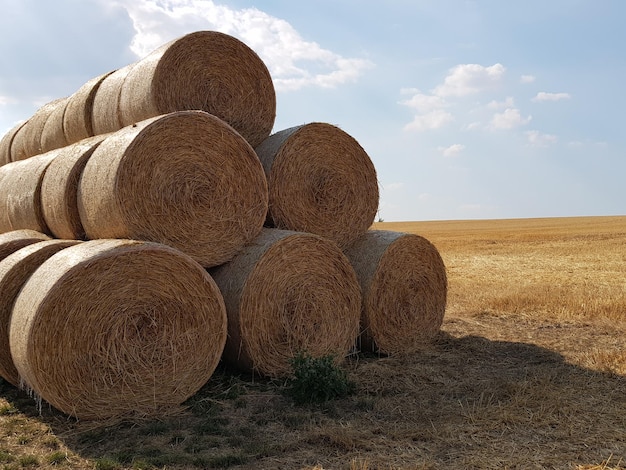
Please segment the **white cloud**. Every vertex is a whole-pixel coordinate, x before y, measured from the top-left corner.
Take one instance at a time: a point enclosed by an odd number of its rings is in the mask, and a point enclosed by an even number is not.
[[[516,127],[522,126],[530,122],[533,116],[529,116],[525,118],[521,116],[519,109],[515,108],[507,108],[501,113],[496,113],[493,117],[489,126],[493,129],[512,129]]]
[[[495,100],[492,101],[486,106],[490,109],[501,109],[512,108],[515,106],[513,97],[508,97],[503,101],[499,102]]]
[[[572,98],[571,95],[567,93],[555,93],[539,92],[531,101],[537,102],[554,101],[558,101]]]
[[[465,148],[465,146],[461,144],[454,144],[448,147],[438,147],[438,151],[445,157],[453,157],[459,155]]]
[[[296,30],[287,22],[254,8],[236,9],[207,0],[116,0],[112,3],[124,8],[133,22],[135,33],[130,49],[139,57],[143,57],[167,41],[193,31],[207,29],[219,31],[237,37],[254,50],[266,64],[274,80],[277,91],[293,90],[308,86],[331,88],[355,80],[368,68],[374,65],[365,59],[343,57],[313,42],[304,40]]]
[[[520,78],[520,82],[524,84],[533,83],[536,79],[536,77],[532,75],[522,75]]]
[[[437,109],[441,109],[447,105],[444,99],[438,96],[422,94],[419,90],[415,89],[415,94],[410,98],[400,102],[400,103],[409,107],[421,113],[427,113]]]
[[[504,74],[506,69],[502,64],[497,63],[487,67],[477,64],[460,64],[451,69],[449,73],[445,78],[443,84],[439,85],[433,90],[433,94],[443,97],[454,96],[459,97],[477,93],[490,88],[500,80]]]
[[[416,115],[412,121],[404,127],[405,130],[414,131],[423,131],[437,129],[454,120],[453,115],[441,109],[437,109],[422,115]]]
[[[423,94],[417,89],[411,89],[414,95],[408,99],[400,102],[400,104],[404,105],[416,111],[417,113],[412,121],[404,127],[405,130],[420,131],[418,132],[440,128],[454,119],[452,114],[443,109],[448,105],[444,99],[438,96]]]
[[[525,133],[528,139],[530,145],[534,147],[545,147],[558,141],[558,137],[554,135],[542,133],[536,130],[532,130]]]

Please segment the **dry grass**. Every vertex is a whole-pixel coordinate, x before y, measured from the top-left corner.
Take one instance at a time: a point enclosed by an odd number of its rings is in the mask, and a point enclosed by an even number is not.
[[[75,422],[44,406],[40,416],[31,400],[7,385],[0,385],[0,465],[20,469],[19,460],[33,455],[44,465],[52,452],[67,452],[66,468],[255,468],[376,470],[445,468],[614,470],[626,468],[626,382],[624,261],[623,242],[626,231],[626,217],[598,218],[385,224],[377,228],[409,231],[427,237],[440,251],[448,268],[449,302],[442,335],[428,348],[405,357],[354,356],[347,368],[358,389],[355,395],[322,406],[297,407],[282,394],[282,384],[237,375],[222,366],[200,393],[190,399],[188,412],[168,419],[94,427]]]

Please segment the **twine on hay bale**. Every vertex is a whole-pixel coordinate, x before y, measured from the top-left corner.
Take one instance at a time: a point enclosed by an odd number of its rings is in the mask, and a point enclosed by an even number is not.
[[[269,193],[269,225],[279,228],[319,234],[335,241],[342,247],[346,246],[369,228],[373,222],[378,209],[379,195],[376,170],[369,156],[354,138],[335,126],[324,123],[311,123],[281,131],[272,135],[255,149],[261,160],[268,179]]]
[[[105,134],[117,131],[123,127],[121,120],[119,102],[122,85],[133,65],[131,64],[114,71],[107,75],[101,80],[94,93],[91,109],[91,115],[92,135],[96,135]]]
[[[79,213],[87,238],[128,238],[154,241],[170,245],[188,254],[205,267],[215,266],[228,260],[260,232],[267,212],[267,184],[261,165],[252,148],[238,133],[220,119],[202,111],[181,111],[146,120],[118,131],[105,139],[95,150],[87,162],[79,183],[78,198]]]
[[[40,153],[43,153],[66,146],[68,143],[65,137],[63,125],[65,112],[69,98],[64,98],[52,111],[47,117],[42,130],[40,142]]]
[[[68,101],[63,119],[63,126],[65,139],[68,144],[74,143],[95,135],[92,122],[92,117],[95,95],[103,80],[110,75],[114,71],[111,71],[91,79],[82,86],[68,98]]]
[[[29,229],[49,234],[49,230],[44,220],[40,196],[42,179],[47,167],[60,150],[55,150],[50,152],[32,157],[21,161],[17,161],[0,167],[0,233],[21,229]]]
[[[360,292],[356,276],[348,260],[332,241],[313,234],[266,228],[231,261],[210,271],[224,296],[228,315],[228,338],[224,353],[224,359],[242,369],[274,378],[290,374],[290,360],[300,352],[305,351],[313,356],[333,355],[338,361],[344,359],[354,345],[359,326]]]
[[[14,302],[22,287],[37,268],[52,255],[63,249],[80,242],[72,240],[48,240],[34,243],[18,250],[0,261],[0,300],[0,375],[7,381],[15,386],[19,386],[19,377],[14,365],[9,346],[9,325]]]
[[[10,163],[12,159],[11,149],[14,138],[18,131],[25,125],[26,121],[24,121],[19,123],[12,128],[4,135],[0,141],[0,166]]]
[[[369,230],[344,251],[356,272],[363,294],[360,342],[361,349],[388,354],[412,352],[433,338],[440,329],[445,311],[447,296],[447,277],[444,263],[437,249],[426,239],[418,235],[382,230]]]
[[[267,67],[254,51],[241,41],[229,35],[214,31],[197,31],[181,37],[162,46],[134,65],[123,84],[120,99],[121,122],[125,126],[158,115],[180,110],[203,110],[215,115],[228,123],[244,137],[253,147],[259,144],[269,135],[274,124],[276,108],[275,90]]]
[[[22,230],[17,230],[4,233],[0,233],[0,261],[1,261],[11,254],[20,249],[33,243],[50,239],[50,237],[42,233],[32,230],[24,229]]]
[[[11,146],[11,155],[12,161],[16,161],[23,160],[42,153],[41,139],[45,123],[49,116],[57,107],[65,105],[67,98],[61,98],[52,101],[39,108],[24,124],[17,132],[14,137]]]
[[[32,274],[15,301],[9,331],[10,348],[15,366],[24,385],[56,408],[81,420],[155,416],[175,408],[200,389],[213,373],[220,359],[227,333],[224,301],[215,283],[204,269],[183,253],[161,244],[128,240],[97,240],[83,242],[60,251],[48,259]]]
[[[103,135],[88,138],[58,150],[56,158],[50,163],[43,176],[41,187],[41,193],[42,215],[49,230],[56,238],[71,239],[85,239],[85,232],[81,222],[78,207],[77,194],[80,177],[89,157],[107,135]]]

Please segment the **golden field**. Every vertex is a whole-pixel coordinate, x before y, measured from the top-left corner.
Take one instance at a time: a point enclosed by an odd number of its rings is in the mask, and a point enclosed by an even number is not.
[[[358,389],[351,397],[315,406],[296,406],[282,392],[284,384],[245,376],[222,367],[181,413],[146,422],[95,424],[71,420],[44,404],[40,411],[34,399],[0,382],[0,468],[68,468],[129,469],[133,468],[330,469],[370,470],[379,469],[625,469],[626,461],[626,217],[602,217],[377,223],[373,228],[416,233],[429,239],[439,249],[447,268],[449,286],[447,310],[440,338],[411,356],[383,357],[360,355],[349,358],[345,366]]]

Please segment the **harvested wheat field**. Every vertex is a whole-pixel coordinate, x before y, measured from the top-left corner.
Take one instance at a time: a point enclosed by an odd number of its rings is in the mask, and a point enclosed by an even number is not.
[[[356,387],[350,396],[315,405],[296,405],[286,392],[285,382],[243,375],[222,365],[203,388],[187,402],[188,409],[174,416],[149,421],[94,423],[76,421],[44,404],[39,410],[35,400],[3,381],[0,387],[0,464],[7,468],[151,469],[192,469],[196,468],[345,470],[404,469],[626,469],[626,216],[482,221],[455,221],[375,224],[375,228],[416,233],[430,240],[439,250],[448,271],[448,302],[441,332],[429,346],[405,356],[381,357],[370,354],[353,355],[343,366]]]

